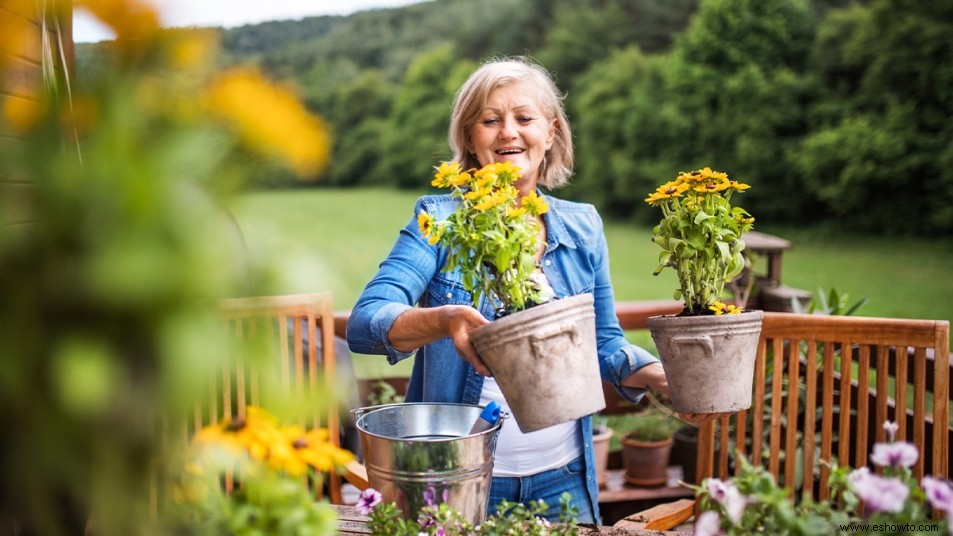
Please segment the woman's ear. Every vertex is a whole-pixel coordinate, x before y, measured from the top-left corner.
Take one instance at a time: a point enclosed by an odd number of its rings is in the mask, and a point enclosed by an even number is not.
[[[551,149],[552,145],[553,145],[558,125],[558,119],[554,117],[554,118],[550,120],[549,129],[549,134],[547,139],[546,148],[547,150]]]

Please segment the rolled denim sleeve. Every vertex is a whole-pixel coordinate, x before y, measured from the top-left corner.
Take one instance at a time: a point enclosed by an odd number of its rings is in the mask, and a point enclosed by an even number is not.
[[[352,309],[347,325],[346,336],[350,350],[357,353],[386,355],[392,365],[412,355],[416,352],[403,352],[390,345],[388,334],[396,318],[416,305],[425,291],[429,282],[438,270],[438,254],[436,246],[431,245],[419,231],[415,215],[427,209],[426,196],[416,202],[414,213],[407,225],[401,229],[397,241],[389,254],[380,265],[378,271],[365,288]]]
[[[627,401],[638,402],[647,390],[622,386],[621,382],[637,370],[647,365],[659,362],[658,358],[646,350],[627,341],[616,316],[614,294],[611,282],[608,248],[602,226],[601,218],[594,212],[595,221],[598,228],[598,239],[592,252],[592,265],[594,273],[594,284],[593,288],[597,339],[601,375],[603,380],[609,382]]]

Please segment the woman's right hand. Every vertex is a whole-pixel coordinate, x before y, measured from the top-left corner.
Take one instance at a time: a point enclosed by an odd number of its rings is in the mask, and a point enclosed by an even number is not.
[[[436,307],[411,309],[397,317],[388,334],[389,343],[396,349],[407,352],[413,351],[427,344],[445,337],[449,337],[460,356],[471,364],[479,375],[492,376],[489,369],[479,356],[470,339],[469,335],[472,330],[489,323],[476,308],[465,305],[444,305]]]
[[[477,373],[483,376],[492,376],[491,372],[474,347],[470,338],[470,331],[489,323],[475,308],[467,306],[445,306],[438,309],[447,308],[446,314],[447,332],[460,356],[471,364]]]

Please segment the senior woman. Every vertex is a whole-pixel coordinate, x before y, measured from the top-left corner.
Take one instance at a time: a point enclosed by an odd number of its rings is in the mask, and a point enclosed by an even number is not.
[[[489,322],[495,309],[484,297],[478,310],[472,306],[472,295],[463,289],[459,272],[442,272],[449,252],[421,236],[413,215],[353,308],[346,331],[351,351],[366,354],[384,354],[392,364],[416,354],[406,401],[486,404],[493,400],[508,408],[498,385],[469,340],[470,331]],[[566,184],[572,172],[573,150],[570,127],[557,86],[544,68],[524,57],[495,59],[480,66],[458,90],[453,106],[449,137],[455,160],[463,169],[478,168],[491,163],[509,161],[520,168],[523,177],[515,184],[521,196],[544,189],[553,190]],[[601,219],[594,206],[562,200],[546,195],[549,211],[539,219],[543,227],[536,256],[541,275],[557,298],[590,292],[594,296],[599,366],[603,379],[611,383],[625,398],[636,403],[649,388],[666,394],[668,386],[660,363],[652,354],[626,341],[615,314],[607,247]],[[514,426],[504,426],[498,439],[490,493],[490,515],[502,499],[524,503],[537,499],[556,506],[563,492],[571,493],[581,523],[595,523],[600,519],[592,442],[593,419],[589,416],[525,434]],[[414,215],[424,211],[439,220],[454,211],[458,201],[445,194],[420,197],[414,209]],[[558,507],[546,513],[550,519],[558,518]]]

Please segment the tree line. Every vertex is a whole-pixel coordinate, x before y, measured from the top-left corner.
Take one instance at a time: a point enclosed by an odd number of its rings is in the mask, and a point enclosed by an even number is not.
[[[826,224],[866,233],[943,235],[953,231],[953,44],[953,1],[944,0],[434,0],[407,7],[267,23],[220,31],[227,62],[255,62],[276,76],[296,82],[309,106],[327,120],[334,134],[332,162],[315,184],[341,186],[390,185],[417,189],[428,184],[434,166],[451,155],[445,139],[454,91],[478,64],[491,56],[529,54],[554,73],[565,96],[578,156],[574,183],[559,195],[595,203],[606,216],[650,224],[658,216],[643,203],[646,194],[681,171],[710,166],[752,185],[742,204],[762,222],[777,224]],[[283,187],[298,183],[276,171],[262,167],[260,186]]]

